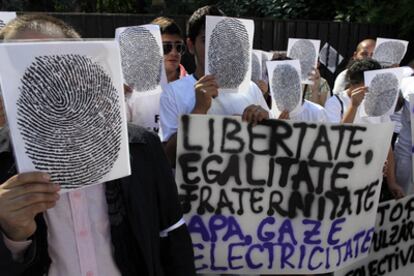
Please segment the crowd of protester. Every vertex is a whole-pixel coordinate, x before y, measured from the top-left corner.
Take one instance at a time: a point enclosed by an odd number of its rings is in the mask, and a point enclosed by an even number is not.
[[[0,275],[86,275],[195,275],[193,254],[190,237],[183,221],[173,174],[177,148],[177,133],[180,115],[194,114],[240,115],[244,120],[256,124],[267,119],[276,119],[297,121],[343,123],[363,123],[374,124],[396,120],[395,144],[383,145],[390,150],[384,168],[384,180],[381,195],[382,200],[403,197],[412,191],[411,128],[409,104],[406,93],[402,92],[394,116],[364,117],[360,115],[361,104],[368,89],[364,85],[364,72],[384,68],[372,56],[375,46],[375,39],[365,39],[358,44],[346,69],[337,76],[333,90],[321,75],[319,69],[315,68],[309,77],[313,84],[303,85],[303,98],[299,110],[293,114],[275,109],[274,99],[269,98],[269,87],[267,81],[250,82],[249,89],[238,93],[220,93],[215,75],[205,75],[205,19],[207,15],[224,16],[222,12],[214,6],[206,6],[195,11],[188,21],[186,39],[176,23],[171,18],[159,17],[150,23],[160,25],[166,75],[169,83],[165,86],[160,99],[160,127],[159,136],[138,126],[129,125],[130,149],[132,174],[126,178],[59,195],[59,185],[50,181],[50,176],[44,173],[36,172],[19,174],[16,169],[4,109],[0,100],[0,231]],[[44,15],[29,15],[16,18],[0,31],[0,38],[4,41],[26,39],[80,39],[79,33],[61,21]],[[181,62],[181,58],[186,50],[195,57],[195,72],[188,74]],[[74,230],[79,221],[87,222],[89,231],[81,237]],[[284,52],[275,52],[272,60],[284,60],[289,59]],[[125,93],[133,93],[131,88],[125,85]],[[78,244],[86,244],[84,248],[79,248]],[[392,67],[401,66],[393,63]]]

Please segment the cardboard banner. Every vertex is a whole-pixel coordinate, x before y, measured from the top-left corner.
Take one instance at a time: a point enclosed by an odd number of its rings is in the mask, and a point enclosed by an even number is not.
[[[375,276],[379,275],[396,276],[412,276],[414,272],[414,194],[397,201],[393,200],[379,204],[377,215],[376,225],[372,243],[369,252],[369,256],[361,261],[343,269],[335,273],[335,276]]]
[[[370,125],[324,124],[270,120],[256,127],[241,121],[240,117],[231,117],[196,115],[181,117],[178,135],[178,145],[176,179],[186,221],[191,234],[195,253],[195,264],[199,273],[268,274],[315,274],[335,271],[367,256],[373,234],[382,178],[382,169],[387,153],[393,129],[393,123]]]

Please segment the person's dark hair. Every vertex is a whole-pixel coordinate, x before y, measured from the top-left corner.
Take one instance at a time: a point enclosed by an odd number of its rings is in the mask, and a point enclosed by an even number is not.
[[[55,35],[57,34],[62,35],[66,38],[79,39],[80,35],[70,26],[61,20],[47,15],[41,14],[35,14],[31,15],[25,15],[17,17],[9,22],[6,26],[1,29],[0,34],[0,39],[13,39],[14,35],[20,32],[29,31],[33,31],[49,35]]]
[[[287,52],[285,51],[276,51],[275,53],[274,51],[271,61],[276,61],[291,60],[291,58],[287,56]]]
[[[193,42],[195,42],[196,37],[197,37],[205,26],[205,21],[206,15],[220,16],[224,16],[224,13],[217,7],[213,5],[209,5],[200,8],[195,11],[191,16],[188,21],[187,26],[187,37]]]
[[[161,34],[176,35],[183,37],[182,31],[181,29],[176,22],[172,19],[167,17],[162,17],[162,16],[154,19],[151,23],[151,24],[155,24],[159,26]]]
[[[371,58],[365,58],[365,59],[353,61],[349,68],[348,69],[346,76],[347,82],[351,85],[355,85],[357,84],[364,83],[364,73],[365,71],[382,69],[381,65],[375,60]]]

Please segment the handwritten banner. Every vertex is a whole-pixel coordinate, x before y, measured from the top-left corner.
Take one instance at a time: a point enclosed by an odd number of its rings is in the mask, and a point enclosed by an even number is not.
[[[239,117],[187,115],[181,117],[181,125],[179,130],[176,178],[185,218],[192,237],[198,273],[234,273],[271,274],[322,273],[335,271],[366,256],[371,244],[382,177],[382,169],[391,137],[393,127],[391,123],[375,125],[324,124],[270,120],[255,127],[242,121]]]
[[[378,208],[376,226],[371,247],[369,251],[369,257],[340,271],[335,273],[335,276],[375,276],[379,275],[396,276],[412,276],[414,268],[414,194],[397,201],[389,201],[380,204]]]

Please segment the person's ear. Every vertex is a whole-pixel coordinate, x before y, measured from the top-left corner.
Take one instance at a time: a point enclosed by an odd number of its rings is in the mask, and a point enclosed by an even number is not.
[[[187,38],[186,41],[187,48],[189,53],[193,55],[194,55],[195,51],[195,46],[193,42],[190,38]]]

